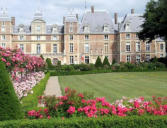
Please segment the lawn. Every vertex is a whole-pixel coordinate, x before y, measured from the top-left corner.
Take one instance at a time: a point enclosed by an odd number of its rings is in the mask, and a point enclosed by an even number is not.
[[[75,89],[80,92],[89,92],[94,93],[95,96],[104,97],[106,97],[107,100],[111,102],[116,100],[117,99],[121,99],[122,96],[124,96],[132,98],[136,97],[143,96],[147,99],[151,98],[153,96],[167,96],[167,72],[125,72],[123,73],[112,73],[84,75],[65,76],[61,76],[60,75],[59,80],[62,90],[66,87],[69,87]]]

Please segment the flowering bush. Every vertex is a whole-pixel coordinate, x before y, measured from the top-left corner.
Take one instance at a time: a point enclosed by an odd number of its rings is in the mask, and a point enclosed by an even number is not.
[[[153,101],[145,101],[143,97],[133,99],[129,99],[124,97],[120,100],[118,100],[112,104],[106,101],[105,98],[93,98],[87,95],[81,94],[83,93],[78,93],[74,90],[67,88],[66,87],[65,91],[65,95],[60,97],[40,97],[40,102],[43,101],[45,105],[48,110],[48,114],[52,117],[62,117],[83,116],[89,117],[110,116],[123,116],[140,115],[138,116],[147,115],[167,115],[167,97],[160,98],[153,97]],[[39,117],[34,116],[38,119]]]

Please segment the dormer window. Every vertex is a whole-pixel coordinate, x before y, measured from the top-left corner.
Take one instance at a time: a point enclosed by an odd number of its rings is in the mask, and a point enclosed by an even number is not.
[[[89,26],[87,25],[85,26],[84,27],[84,32],[86,33],[90,32]]]
[[[19,30],[20,33],[23,33],[24,31],[23,27],[20,27]]]
[[[40,26],[37,26],[36,29],[37,32],[40,32],[41,28]]]
[[[73,25],[74,24],[70,23],[69,32],[73,32]]]
[[[109,32],[109,26],[108,25],[104,25],[104,27],[103,31],[105,32]]]
[[[58,32],[57,27],[53,27],[52,29],[52,33],[57,33]]]
[[[128,22],[127,25],[126,23],[124,27],[126,31],[127,30],[130,28],[130,24]]]

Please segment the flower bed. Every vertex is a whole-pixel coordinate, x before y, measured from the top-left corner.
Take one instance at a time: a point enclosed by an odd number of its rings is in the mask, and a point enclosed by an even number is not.
[[[159,115],[159,116],[163,115],[167,115],[167,97],[162,97],[164,98],[158,97],[159,98],[153,97],[153,101],[145,101],[143,97],[132,99],[123,98],[122,100],[119,100],[114,103],[111,104],[104,99],[106,98],[92,98],[94,97],[86,94],[78,93],[74,90],[67,88],[66,87],[65,91],[65,95],[60,97],[40,97],[39,102],[41,102],[45,103],[46,108],[38,110],[39,111],[32,110],[27,113],[27,117],[31,119],[45,118],[56,117],[67,117],[65,118],[74,117],[84,117],[82,116],[91,117],[112,116],[129,116],[136,115],[140,116],[145,115]]]

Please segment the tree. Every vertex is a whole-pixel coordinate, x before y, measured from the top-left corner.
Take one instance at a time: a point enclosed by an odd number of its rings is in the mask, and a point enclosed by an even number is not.
[[[101,60],[99,56],[98,57],[96,61],[95,66],[95,67],[99,68],[97,67],[103,67],[102,61]]]
[[[103,63],[103,66],[108,65],[106,66],[110,66],[110,64],[107,57],[105,56]]]
[[[46,61],[48,68],[52,68],[53,66],[50,58],[47,58]]]
[[[144,41],[148,39],[150,41],[151,41],[158,37],[163,37],[166,41],[167,37],[167,0],[160,0],[156,1],[152,0],[151,1],[147,3],[146,9],[143,18],[144,16],[145,20],[143,24],[142,25],[142,29],[138,34],[139,38]]]
[[[14,120],[19,119],[23,117],[23,113],[22,112],[20,103],[17,96],[16,97],[15,91],[14,89],[8,73],[5,67],[5,66],[1,60],[0,63],[0,121],[7,120]]]

